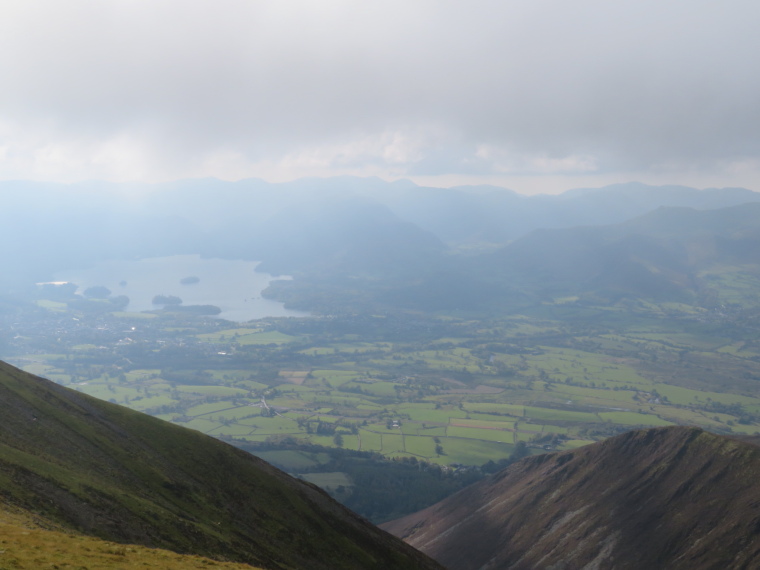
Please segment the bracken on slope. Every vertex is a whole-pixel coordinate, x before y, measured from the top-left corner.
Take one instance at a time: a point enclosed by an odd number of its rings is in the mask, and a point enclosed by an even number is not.
[[[684,426],[634,431],[573,451],[530,457],[426,509],[382,526],[453,570],[486,569],[656,569],[707,569],[756,568],[760,566],[760,448],[751,443],[717,435]]]

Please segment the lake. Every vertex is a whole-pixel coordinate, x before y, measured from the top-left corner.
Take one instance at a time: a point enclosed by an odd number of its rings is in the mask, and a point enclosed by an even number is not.
[[[58,272],[54,280],[72,282],[78,285],[80,294],[87,288],[100,285],[109,288],[113,295],[126,295],[131,300],[125,311],[138,312],[160,308],[152,304],[152,299],[157,295],[171,295],[181,298],[184,305],[215,305],[223,311],[217,317],[237,322],[241,322],[267,317],[308,316],[308,313],[286,309],[282,303],[262,298],[260,293],[274,280],[289,279],[289,277],[276,277],[255,271],[260,262],[206,258],[196,255],[178,255],[174,256],[136,260],[112,260],[100,263],[88,269]],[[182,280],[188,277],[198,277],[197,283],[181,284]]]

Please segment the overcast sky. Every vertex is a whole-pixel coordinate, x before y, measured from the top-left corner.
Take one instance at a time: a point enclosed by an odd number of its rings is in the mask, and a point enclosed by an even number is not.
[[[256,177],[278,182],[306,176],[376,175],[389,180],[408,178],[422,184],[493,183],[528,194],[633,180],[654,183],[681,183],[700,187],[741,185],[760,191],[760,3],[755,0],[497,0],[493,1],[405,0],[213,0],[1,0],[0,17],[0,179],[153,181],[212,176],[229,180]]]

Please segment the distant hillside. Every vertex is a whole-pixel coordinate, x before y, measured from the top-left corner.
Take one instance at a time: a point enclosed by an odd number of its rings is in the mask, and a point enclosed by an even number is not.
[[[213,179],[186,180],[153,185],[92,182],[69,185],[23,181],[0,181],[0,252],[10,270],[0,276],[0,286],[17,286],[31,280],[48,281],[51,272],[88,265],[104,259],[144,257],[192,253],[216,257],[254,259],[300,271],[319,262],[357,264],[362,271],[375,260],[387,267],[418,263],[421,258],[411,253],[440,251],[442,245],[467,247],[480,244],[503,245],[535,230],[620,223],[663,206],[713,209],[760,201],[760,193],[738,188],[700,190],[679,186],[649,186],[637,183],[620,184],[596,189],[574,190],[555,196],[524,196],[503,188],[462,186],[447,189],[420,187],[409,181],[386,182],[377,178],[340,177],[324,179],[305,179],[284,183],[270,183],[256,179],[229,182]]]
[[[697,569],[757,568],[760,563],[760,484],[756,478],[760,470],[760,449],[756,445],[686,427],[670,427],[630,432],[577,450],[527,458],[425,510],[382,526],[453,570],[492,568],[524,570],[540,568]]]
[[[335,200],[312,199],[284,210],[260,225],[244,245],[246,257],[265,260],[261,269],[277,274],[282,273],[329,275],[343,274],[351,276],[406,276],[422,267],[436,263],[439,257],[447,248],[435,235],[399,218],[386,207],[370,200],[355,198]],[[240,237],[230,235],[227,239],[228,243],[240,242]]]
[[[589,291],[616,291],[657,299],[678,299],[697,294],[705,285],[701,281],[702,273],[721,265],[751,264],[756,266],[760,261],[760,203],[751,203],[722,209],[702,211],[689,208],[661,208],[632,220],[615,225],[536,231],[482,260],[483,273],[490,269],[512,283],[525,283],[544,291],[576,292]]]
[[[339,505],[316,487],[294,479],[257,458],[208,436],[84,395],[30,375],[5,364],[0,365],[0,508],[22,511],[42,525],[77,532],[112,541],[156,547],[225,560],[244,562],[270,569],[300,568],[319,569],[352,568],[437,568],[430,560]]]
[[[0,294],[29,295],[34,283],[53,280],[54,272],[87,267],[108,259],[133,259],[195,253],[205,257],[261,261],[260,270],[295,276],[294,282],[276,282],[266,294],[295,308],[328,313],[404,309],[427,310],[510,310],[536,301],[536,293],[553,295],[585,290],[648,296],[670,300],[690,300],[704,288],[692,275],[694,267],[682,263],[679,241],[628,228],[626,236],[602,228],[614,224],[622,226],[661,207],[712,211],[747,203],[760,204],[760,193],[740,188],[706,189],[626,183],[595,189],[577,189],[555,196],[523,196],[506,189],[489,186],[442,188],[420,187],[409,181],[386,182],[377,178],[340,177],[276,183],[253,179],[229,182],[212,179],[187,180],[155,185],[110,184],[98,182],[68,185],[0,181],[0,255],[7,265],[0,277]]]
[[[398,188],[376,195],[376,199],[388,205],[398,216],[432,232],[450,245],[475,242],[506,243],[538,229],[566,228],[575,226],[616,224],[644,214],[660,207],[688,207],[701,210],[724,208],[749,202],[760,202],[760,193],[741,188],[716,188],[700,190],[683,186],[652,186],[635,183],[616,184],[600,188],[571,190],[558,195],[524,196],[501,188],[491,187],[456,187],[448,189],[413,187]]]
[[[715,306],[721,303],[760,306],[760,202],[713,210],[663,207],[628,221],[612,225],[537,230],[494,252],[466,258],[450,259],[448,269],[430,273],[413,285],[399,288],[391,294],[392,302],[410,306],[427,306],[434,309],[469,308],[475,310],[524,307],[562,296],[578,296],[580,301],[609,302],[625,297],[662,301],[677,301],[706,306]]]

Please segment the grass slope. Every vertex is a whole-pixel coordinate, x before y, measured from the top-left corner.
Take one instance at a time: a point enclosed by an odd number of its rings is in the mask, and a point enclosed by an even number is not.
[[[90,570],[117,568],[122,569],[201,570],[212,568],[220,570],[258,570],[244,563],[221,562],[194,555],[182,555],[166,550],[149,548],[142,546],[121,544],[97,539],[92,537],[39,528],[30,517],[0,509],[0,569],[37,570],[41,568],[86,568]]]
[[[268,568],[436,568],[427,558],[343,508],[316,487],[291,478],[258,458],[204,435],[58,386],[0,363],[0,504],[12,505],[67,529],[104,539],[253,564]]]

